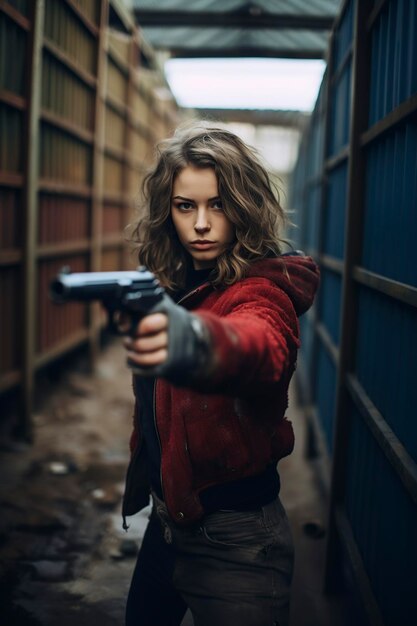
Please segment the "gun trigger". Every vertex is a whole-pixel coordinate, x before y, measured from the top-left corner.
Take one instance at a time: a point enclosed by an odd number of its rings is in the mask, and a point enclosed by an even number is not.
[[[106,307],[108,314],[108,324],[110,332],[117,335],[122,336],[127,334],[129,327],[127,321],[122,320],[120,313],[120,311],[111,307]]]
[[[114,311],[108,310],[109,320],[109,327],[110,331],[114,334],[121,335],[120,328],[117,322],[116,316],[118,311]]]
[[[140,319],[140,316],[135,315],[131,314],[130,321],[131,322],[130,327],[130,331],[129,333],[131,337],[134,337],[136,333],[136,329]]]

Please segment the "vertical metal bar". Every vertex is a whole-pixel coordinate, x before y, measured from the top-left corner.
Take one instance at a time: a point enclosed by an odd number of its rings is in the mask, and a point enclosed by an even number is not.
[[[32,4],[32,27],[28,49],[29,59],[28,65],[27,118],[24,144],[27,148],[26,154],[24,199],[26,228],[25,233],[23,271],[24,288],[22,321],[23,327],[23,367],[22,404],[20,418],[16,430],[16,435],[20,438],[31,441],[33,437],[32,426],[32,413],[33,403],[37,313],[36,308],[37,260],[36,254],[37,240],[38,205],[38,154],[40,135],[39,123],[41,99],[42,44],[44,16],[44,0],[38,0]]]
[[[325,107],[323,113],[325,121],[323,141],[324,147],[323,153],[322,176],[322,186],[320,202],[320,213],[319,217],[317,251],[318,259],[323,254],[325,222],[326,209],[328,200],[328,175],[325,166],[326,161],[330,151],[329,144],[331,117],[330,113],[331,107],[332,86],[331,81],[334,69],[334,32],[332,32],[329,43],[327,65],[327,76],[325,100]],[[314,327],[314,332],[312,352],[312,363],[318,363],[318,352],[321,341],[318,333],[319,315],[319,309],[318,302],[316,302],[313,313]],[[315,392],[317,384],[317,367],[313,367],[311,374],[311,384],[312,400],[315,400]]]
[[[90,267],[91,271],[99,271],[101,267],[102,239],[104,166],[104,156],[105,132],[104,121],[106,102],[105,98],[106,86],[109,1],[101,0],[99,31],[97,43],[97,82],[95,98],[95,104],[93,158],[93,178],[92,182],[91,231]],[[100,333],[100,306],[95,303],[90,306],[89,333],[89,354],[91,369],[95,368],[99,351]]]
[[[373,4],[372,0],[356,0],[355,6],[353,52],[352,65],[351,94],[350,156],[348,170],[347,209],[345,235],[345,252],[341,311],[340,356],[337,379],[335,421],[328,532],[326,551],[326,563],[324,584],[326,591],[332,591],[338,586],[340,569],[339,544],[335,519],[335,510],[343,505],[345,494],[347,452],[349,433],[348,396],[346,384],[347,374],[353,370],[355,357],[357,290],[353,276],[353,269],[360,261],[362,245],[366,158],[360,143],[360,135],[367,128],[368,122],[370,71],[370,39],[366,29],[367,19],[371,12]]]
[[[136,57],[135,50],[137,35],[137,30],[135,26],[130,34],[128,61],[128,80],[126,100],[127,109],[127,113],[125,121],[124,134],[124,148],[125,156],[123,166],[123,185],[124,195],[128,189],[129,202],[125,202],[125,196],[123,199],[123,207],[122,211],[123,221],[123,227],[126,227],[129,221],[131,212],[130,199],[131,194],[130,183],[131,169],[130,160],[133,152],[132,145],[132,129],[130,123],[133,108],[133,104],[134,76],[133,78],[135,59]],[[127,246],[123,242],[123,247],[121,253],[123,269],[127,269],[131,263]]]
[[[320,259],[323,253],[325,218],[325,213],[327,204],[328,188],[328,179],[325,165],[329,152],[329,144],[331,117],[330,113],[331,95],[332,91],[331,79],[333,75],[334,57],[334,30],[331,34],[329,42],[326,75],[326,91],[324,99],[324,109],[319,114],[324,117],[323,146],[322,179],[318,223],[317,258]],[[307,457],[316,457],[321,446],[318,442],[318,434],[316,431],[318,423],[310,413],[307,423],[306,445],[305,449]],[[313,332],[312,355],[311,362],[317,364],[321,341],[318,329],[320,321],[319,314],[319,304],[317,300],[313,309],[313,316],[312,320],[313,328]],[[308,400],[309,405],[314,405],[316,400],[317,378],[318,367],[313,367],[309,374],[310,378],[310,383],[308,391],[309,395]]]

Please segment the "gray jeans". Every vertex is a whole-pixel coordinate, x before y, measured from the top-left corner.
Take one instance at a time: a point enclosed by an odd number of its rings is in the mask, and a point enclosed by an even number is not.
[[[256,511],[219,511],[208,515],[192,527],[179,528],[169,517],[164,503],[155,498],[150,525],[157,523],[161,532],[161,541],[169,551],[172,566],[169,579],[175,592],[184,604],[184,613],[187,605],[190,609],[196,626],[288,626],[290,588],[293,566],[293,544],[287,517],[279,499]],[[166,624],[181,623],[181,614],[176,620],[168,610],[170,617]],[[142,608],[137,624],[145,624]],[[143,569],[139,578],[147,581],[149,577]],[[155,559],[162,551],[154,550]],[[129,596],[140,595],[139,589],[134,593]],[[165,601],[162,593],[160,603]],[[139,555],[138,568],[141,560]]]

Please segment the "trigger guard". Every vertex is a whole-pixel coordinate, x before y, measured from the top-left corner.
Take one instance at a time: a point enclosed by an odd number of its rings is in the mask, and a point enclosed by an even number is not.
[[[119,336],[125,336],[129,334],[132,334],[131,331],[133,327],[134,323],[131,318],[128,325],[122,326],[119,323],[117,317],[120,316],[121,311],[115,310],[112,311],[108,310],[109,318],[109,322],[110,330],[115,334]]]

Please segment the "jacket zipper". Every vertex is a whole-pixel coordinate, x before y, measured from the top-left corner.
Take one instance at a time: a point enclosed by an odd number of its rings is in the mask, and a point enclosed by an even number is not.
[[[201,285],[190,292],[181,297],[176,304],[180,304],[190,297],[194,295],[199,291],[206,285],[210,283],[203,283],[205,284]]]

